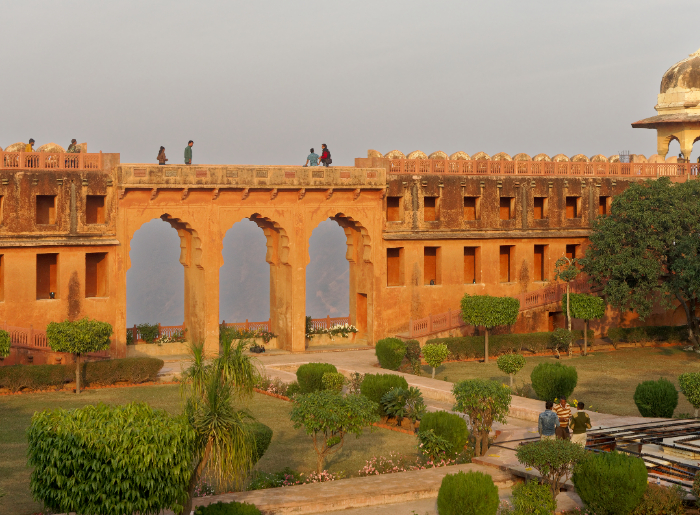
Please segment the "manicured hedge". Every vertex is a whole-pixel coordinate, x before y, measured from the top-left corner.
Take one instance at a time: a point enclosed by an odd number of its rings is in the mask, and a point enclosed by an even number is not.
[[[299,367],[296,373],[297,379],[300,389],[300,393],[304,394],[322,390],[324,389],[322,378],[325,373],[337,373],[337,369],[334,365],[325,363],[307,363]]]
[[[158,373],[165,363],[161,359],[149,357],[139,357],[80,363],[81,369],[82,382],[86,385],[111,385],[122,381],[137,383],[156,380]],[[24,388],[35,389],[62,388],[65,383],[75,379],[75,364],[68,365],[19,365],[0,367],[0,388],[9,388],[13,393]]]
[[[463,418],[458,415],[444,411],[427,412],[421,420],[420,431],[428,431],[432,429],[436,435],[445,439],[451,443],[452,447],[449,453],[454,453],[461,452],[464,448],[469,438],[469,433],[466,422]]]
[[[536,333],[510,334],[489,335],[489,356],[527,351],[538,353],[554,348],[551,338],[552,332],[538,332]],[[425,344],[442,343],[446,344],[450,353],[448,359],[453,360],[484,358],[484,336],[478,336],[459,337],[437,338],[428,340]],[[573,331],[576,339],[583,339],[583,331]],[[589,340],[593,338],[593,330],[588,331]]]
[[[376,343],[375,352],[380,365],[382,368],[392,370],[398,370],[406,354],[406,345],[400,338],[385,338],[380,340]]]
[[[360,388],[361,394],[378,404],[378,409],[377,414],[380,416],[387,416],[381,401],[383,395],[393,388],[397,387],[399,388],[408,389],[408,384],[405,378],[399,375],[389,374],[367,374],[364,379]]]
[[[688,329],[686,324],[682,326],[655,326],[628,328],[610,328],[608,331],[608,338],[615,344],[622,342],[629,343],[664,342],[668,342],[675,343],[687,341],[688,337]]]
[[[469,472],[465,473],[460,471],[456,474],[447,474],[442,481],[437,500],[438,515],[496,515],[499,505],[498,489],[494,484],[491,476],[480,472]]]

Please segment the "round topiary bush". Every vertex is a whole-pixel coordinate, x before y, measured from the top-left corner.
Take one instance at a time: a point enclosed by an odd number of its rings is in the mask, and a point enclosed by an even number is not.
[[[572,366],[566,366],[558,362],[556,363],[541,363],[535,367],[531,374],[531,380],[533,388],[540,399],[546,401],[552,401],[563,396],[569,399],[576,386],[578,377],[576,369]]]
[[[452,446],[448,453],[456,453],[461,451],[465,446],[469,438],[469,431],[465,420],[458,415],[443,411],[427,412],[421,420],[420,432],[428,431],[432,429],[436,435],[445,439],[450,442]]]
[[[634,394],[634,401],[640,413],[644,417],[656,417],[671,418],[678,403],[678,393],[674,385],[668,379],[662,378],[657,381],[650,380],[638,384]]]
[[[647,471],[644,461],[639,458],[616,452],[605,452],[590,455],[575,466],[572,478],[576,491],[588,509],[597,515],[629,515],[640,502],[647,488]]]
[[[514,486],[512,490],[513,499],[514,515],[550,515],[554,513],[557,507],[556,501],[554,499],[550,487],[545,484],[540,484],[535,480],[531,480]]]
[[[323,374],[322,378],[323,390],[330,390],[339,393],[342,391],[343,386],[345,383],[345,378],[343,374],[338,372],[327,372]]]
[[[437,500],[438,515],[496,515],[499,505],[498,489],[494,484],[491,476],[478,472],[459,472],[455,474],[448,474],[443,478]]]
[[[241,503],[233,501],[229,503],[219,502],[211,504],[207,506],[198,506],[193,513],[196,515],[261,515],[260,510],[252,504],[245,503]]]
[[[375,352],[380,365],[383,368],[391,370],[398,370],[406,354],[406,345],[400,338],[386,338],[378,341],[375,348]]]
[[[382,397],[393,388],[397,388],[408,389],[408,384],[405,378],[399,375],[389,374],[366,374],[362,382],[360,388],[360,393],[374,402],[378,404],[377,413],[380,417],[388,415],[381,402]]]
[[[513,376],[525,366],[526,362],[524,357],[519,354],[505,354],[497,357],[497,367],[503,372],[509,375],[511,389],[513,385]]]
[[[316,391],[324,390],[323,379],[323,375],[326,373],[337,373],[337,369],[334,365],[325,363],[309,363],[300,366],[297,370],[296,374],[301,394],[310,393]]]

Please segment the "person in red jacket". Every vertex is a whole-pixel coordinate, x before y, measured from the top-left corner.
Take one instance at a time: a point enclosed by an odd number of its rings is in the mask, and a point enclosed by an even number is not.
[[[327,167],[332,163],[331,154],[329,150],[328,149],[326,144],[322,144],[322,152],[320,161],[323,166]]]

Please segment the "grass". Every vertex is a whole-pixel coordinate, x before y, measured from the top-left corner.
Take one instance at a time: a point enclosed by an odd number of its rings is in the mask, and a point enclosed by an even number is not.
[[[626,416],[640,416],[632,398],[636,387],[641,382],[647,380],[656,380],[663,376],[671,381],[679,391],[679,403],[674,414],[685,413],[694,414],[694,409],[680,391],[678,384],[678,376],[685,372],[700,372],[700,355],[694,352],[683,351],[681,347],[624,349],[614,352],[600,352],[584,357],[576,354],[573,358],[562,358],[562,364],[576,367],[578,375],[578,384],[574,392],[573,397],[600,412]],[[436,370],[436,379],[445,379],[452,382],[473,378],[494,379],[509,384],[508,376],[499,370],[493,357],[488,364],[476,362],[457,362],[445,363]],[[555,357],[528,357],[526,361],[526,365],[515,377],[515,388],[530,384],[530,374],[538,363],[557,361]],[[431,368],[424,365],[422,374],[430,376]]]
[[[59,392],[0,397],[0,412],[2,416],[0,427],[0,487],[7,495],[0,499],[0,512],[21,515],[39,512],[42,507],[32,499],[29,487],[30,470],[26,464],[27,441],[25,434],[34,412],[59,407],[68,409],[101,402],[112,404],[122,404],[134,401],[145,401],[155,408],[164,409],[173,414],[182,412],[178,385],[164,385],[124,388],[87,390],[79,395]],[[260,394],[256,394],[246,404],[251,413],[260,421],[271,427],[274,432],[272,441],[266,453],[255,468],[268,472],[278,472],[287,466],[305,473],[315,469],[316,456],[311,439],[302,429],[295,430],[289,419],[291,403]],[[353,435],[347,439],[342,450],[326,461],[326,468],[333,473],[343,472],[350,477],[365,465],[365,461],[373,456],[386,455],[393,451],[403,454],[417,454],[415,436],[376,428],[370,436],[368,431],[357,440]]]

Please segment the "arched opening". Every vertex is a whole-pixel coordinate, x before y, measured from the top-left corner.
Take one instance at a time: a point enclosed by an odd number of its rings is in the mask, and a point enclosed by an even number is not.
[[[220,270],[219,281],[219,320],[229,323],[262,322],[270,319],[270,264],[266,262],[267,239],[263,231],[255,222],[247,218],[235,224],[227,231],[223,240],[223,264]]]
[[[667,159],[671,157],[678,157],[681,152],[681,149],[679,141],[677,138],[674,137],[670,140],[669,145],[669,150],[667,155],[666,156]]]
[[[161,219],[153,219],[136,231],[130,242],[130,267],[127,272],[127,302],[126,313],[127,327],[142,324],[160,324],[166,326],[182,325],[184,318],[184,279],[183,266],[179,259],[181,255],[181,238],[169,223]]]
[[[319,328],[325,326],[321,319],[331,319],[331,324],[346,322],[350,322],[350,263],[348,255],[348,236],[345,229],[336,221],[328,218],[317,226],[313,231],[309,240],[309,262],[306,269],[306,315],[318,320],[316,324]],[[332,320],[332,319],[347,318],[344,320]]]

